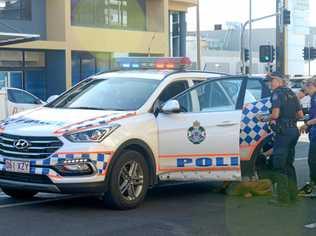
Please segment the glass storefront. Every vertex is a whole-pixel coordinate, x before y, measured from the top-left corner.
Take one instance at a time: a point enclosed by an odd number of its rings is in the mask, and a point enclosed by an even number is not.
[[[46,98],[46,62],[45,58],[46,54],[42,51],[35,51],[13,50],[0,50],[0,87],[12,87],[24,89],[37,96],[41,98]]]
[[[112,59],[112,54],[110,53],[94,52],[85,52],[73,51],[72,54],[72,84],[74,85],[81,81],[89,76],[99,72],[107,71],[111,69]]]
[[[147,31],[147,26],[146,20],[147,16],[146,0],[71,0],[71,5],[72,25],[82,26],[97,27],[106,28],[123,29],[132,30]]]
[[[0,19],[11,20],[31,20],[32,18],[32,7],[31,0],[0,0]]]

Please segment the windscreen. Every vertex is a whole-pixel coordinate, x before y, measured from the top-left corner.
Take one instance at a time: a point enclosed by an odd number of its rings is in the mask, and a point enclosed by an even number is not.
[[[47,107],[73,109],[106,110],[131,111],[139,109],[146,101],[154,91],[159,84],[158,80],[131,78],[109,78],[105,79],[93,79],[78,86],[66,93],[52,103],[47,105]]]

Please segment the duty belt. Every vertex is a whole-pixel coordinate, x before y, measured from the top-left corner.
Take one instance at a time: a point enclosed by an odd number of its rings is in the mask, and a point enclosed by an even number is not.
[[[279,120],[277,123],[278,125],[284,128],[296,128],[297,126],[297,121],[295,120]]]

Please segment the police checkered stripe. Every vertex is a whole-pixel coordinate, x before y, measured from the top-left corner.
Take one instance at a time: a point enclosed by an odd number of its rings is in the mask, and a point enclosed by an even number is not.
[[[69,159],[76,159],[85,158],[91,160],[94,164],[95,165],[98,172],[98,174],[102,174],[106,168],[109,160],[110,156],[109,154],[99,153],[95,153],[91,154],[88,153],[84,154],[59,154],[53,155],[53,158],[52,158],[55,163],[59,161],[60,162]]]
[[[43,160],[31,160],[30,163],[30,173],[32,174],[45,175],[55,176],[59,176],[57,172],[50,168],[50,167],[55,165],[59,163],[62,164],[65,160],[74,159],[84,158],[88,159],[92,161],[96,167],[99,175],[103,174],[107,166],[110,156],[110,154],[98,153],[92,154],[86,153],[88,154],[55,154],[51,157]],[[4,170],[4,164],[3,164],[6,158],[2,156],[0,156],[0,170]]]
[[[266,122],[259,122],[256,116],[259,113],[268,113],[270,108],[272,107],[271,102],[269,98],[266,98],[254,103],[247,104],[244,108],[242,114],[241,128],[240,139],[240,144],[243,145],[252,145],[256,143],[263,137],[267,134],[271,132],[269,126],[270,125]]]

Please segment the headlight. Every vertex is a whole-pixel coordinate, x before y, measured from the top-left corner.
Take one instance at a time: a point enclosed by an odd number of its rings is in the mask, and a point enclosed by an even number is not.
[[[115,124],[111,124],[111,125],[94,129],[84,131],[75,133],[68,134],[64,135],[65,138],[72,142],[100,142],[102,141],[119,127],[121,125]]]

